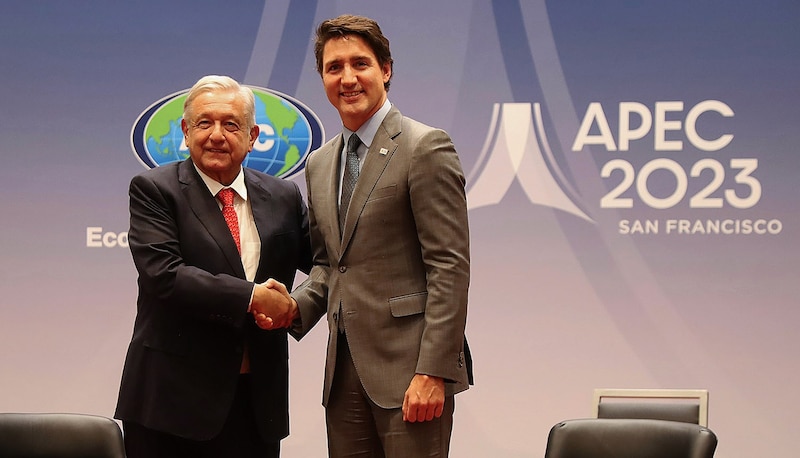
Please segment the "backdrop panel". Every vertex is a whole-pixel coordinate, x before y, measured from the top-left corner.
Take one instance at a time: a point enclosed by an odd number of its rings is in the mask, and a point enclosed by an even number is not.
[[[346,12],[375,17],[391,41],[395,73],[389,98],[406,114],[449,131],[468,177],[473,272],[467,330],[476,364],[476,386],[458,398],[453,457],[526,457],[543,455],[548,428],[561,419],[590,416],[593,388],[704,388],[710,391],[709,425],[720,437],[717,457],[793,456],[794,413],[800,408],[797,322],[799,223],[797,203],[800,78],[800,4],[789,0],[693,2],[418,0],[400,2],[316,1],[140,1],[129,4],[81,0],[66,2],[1,2],[0,29],[0,176],[2,221],[0,236],[0,411],[66,411],[113,415],[121,369],[135,314],[136,276],[127,246],[127,186],[131,177],[145,168],[132,148],[135,121],[158,101],[189,88],[201,75],[217,73],[293,98],[317,117],[327,137],[338,134],[341,122],[324,95],[310,43],[319,21]],[[320,403],[326,331],[320,328],[291,348],[291,435],[284,443],[284,456],[325,457],[324,413]],[[304,186],[302,170],[286,178]]]

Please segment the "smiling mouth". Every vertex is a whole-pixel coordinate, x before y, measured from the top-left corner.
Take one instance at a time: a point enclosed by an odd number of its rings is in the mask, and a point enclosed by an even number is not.
[[[342,96],[346,98],[350,98],[355,97],[361,94],[363,92],[361,91],[353,91],[351,92],[342,92]]]

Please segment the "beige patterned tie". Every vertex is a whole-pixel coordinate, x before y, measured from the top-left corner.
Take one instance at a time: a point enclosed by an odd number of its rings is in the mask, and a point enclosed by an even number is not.
[[[223,205],[222,212],[225,220],[232,235],[238,250],[241,254],[240,233],[238,219],[233,205],[234,199],[234,191],[229,188],[224,188],[218,192],[217,197]]]

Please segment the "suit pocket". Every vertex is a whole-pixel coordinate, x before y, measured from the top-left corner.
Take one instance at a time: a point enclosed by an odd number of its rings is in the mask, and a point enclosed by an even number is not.
[[[394,196],[396,193],[397,185],[392,185],[383,187],[373,190],[370,194],[368,198],[367,202],[371,202],[380,199]]]
[[[185,356],[189,351],[189,347],[188,336],[184,333],[179,331],[174,333],[166,335],[156,334],[150,336],[144,340],[143,344],[146,348],[178,356]]]
[[[406,295],[394,297],[389,299],[389,304],[392,316],[395,317],[403,317],[423,313],[425,309],[427,298],[427,292],[419,292]]]

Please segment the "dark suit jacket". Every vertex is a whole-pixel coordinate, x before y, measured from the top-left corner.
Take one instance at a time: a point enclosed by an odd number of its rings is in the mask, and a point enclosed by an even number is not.
[[[385,408],[401,408],[405,392],[415,372],[442,377],[450,382],[445,386],[448,395],[468,389],[468,366],[464,338],[469,278],[469,236],[463,172],[453,144],[446,133],[405,117],[393,106],[382,123],[369,149],[354,190],[342,235],[338,223],[338,175],[342,136],[337,136],[309,156],[306,171],[314,263],[310,276],[293,294],[299,305],[302,324],[292,330],[299,337],[308,332],[321,316],[327,315],[329,331],[335,336],[340,303],[353,361],[365,390],[374,403]],[[337,338],[331,337],[328,342],[323,403],[327,405],[336,360]]]
[[[157,430],[195,440],[209,440],[221,430],[235,393],[245,342],[248,346],[253,383],[254,410],[259,431],[264,439],[276,441],[288,435],[288,347],[286,330],[261,331],[247,312],[253,284],[245,280],[245,273],[234,242],[215,199],[208,190],[189,159],[147,171],[133,178],[130,184],[130,221],[129,244],[138,273],[139,293],[133,335],[126,358],[115,417]],[[291,287],[297,270],[308,271],[311,259],[306,206],[296,184],[245,168],[245,181],[262,247],[256,282],[272,277]]]

